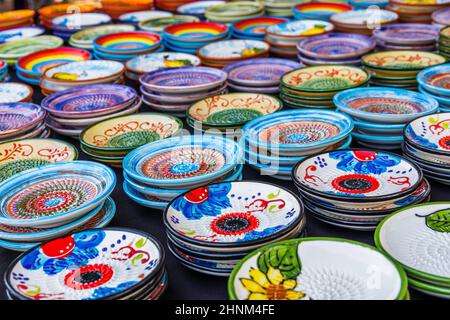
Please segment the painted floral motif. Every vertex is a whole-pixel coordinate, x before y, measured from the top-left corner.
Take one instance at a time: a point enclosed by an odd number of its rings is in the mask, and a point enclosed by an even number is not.
[[[405,136],[407,140],[412,141],[413,144],[419,145],[427,149],[446,151],[450,151],[450,118],[444,114],[435,114],[437,115],[428,116],[417,119],[411,123],[406,127]]]
[[[388,168],[396,166],[400,163],[400,159],[392,157],[387,154],[380,154],[376,152],[366,151],[354,151],[350,152],[346,151],[334,151],[329,154],[332,159],[340,160],[337,166],[340,170],[348,172],[354,172],[358,174],[379,174],[387,172]]]
[[[398,51],[394,52],[385,52],[375,53],[367,56],[363,58],[363,62],[369,66],[386,67],[398,69],[413,69],[422,68],[446,62],[445,61],[445,58],[441,56],[432,53],[424,52],[413,52]]]

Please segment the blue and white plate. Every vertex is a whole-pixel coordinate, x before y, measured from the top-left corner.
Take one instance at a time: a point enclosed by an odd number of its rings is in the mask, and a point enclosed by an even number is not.
[[[189,54],[170,52],[162,52],[158,53],[152,53],[138,56],[126,62],[126,67],[128,71],[132,71],[133,73],[140,74],[155,71],[161,69],[183,67],[197,66],[201,64],[201,60],[197,56]]]
[[[29,97],[34,93],[31,87],[22,83],[0,83],[0,103],[13,103],[20,102]]]
[[[30,38],[44,34],[45,30],[44,28],[40,27],[23,27],[19,28],[16,28],[3,31],[0,32],[0,44],[12,41],[25,39]]]
[[[77,31],[81,29],[98,25],[110,23],[112,20],[110,16],[105,14],[99,13],[77,13],[73,14],[70,14],[59,16],[53,19],[52,20],[53,29],[62,32],[68,32]]]
[[[450,100],[450,63],[448,63],[427,68],[421,71],[417,76],[417,80],[420,86],[433,94],[443,96],[442,98]]]
[[[118,20],[123,23],[129,23],[138,24],[138,23],[146,20],[164,18],[168,17],[172,17],[173,15],[171,12],[158,10],[148,10],[146,11],[141,11],[131,12],[123,14],[118,17]]]
[[[203,16],[205,13],[206,9],[207,9],[212,6],[220,5],[226,3],[225,1],[197,1],[193,2],[187,3],[177,7],[177,12],[180,14],[188,15]]]

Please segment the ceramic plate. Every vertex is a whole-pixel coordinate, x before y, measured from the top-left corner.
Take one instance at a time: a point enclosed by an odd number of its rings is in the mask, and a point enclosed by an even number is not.
[[[361,300],[391,300],[400,299],[405,295],[407,288],[406,276],[403,270],[374,248],[365,244],[349,240],[336,238],[306,238],[280,242],[257,250],[246,256],[234,269],[229,279],[228,288],[230,299],[235,300]],[[371,281],[372,273],[367,271],[372,269],[384,271],[379,274],[377,286],[366,285]]]
[[[433,21],[438,24],[444,26],[450,25],[450,8],[446,7],[448,8],[443,8],[435,11],[433,12],[432,17]]]
[[[311,36],[320,34],[332,31],[334,27],[331,23],[319,20],[303,20],[299,21],[292,21],[280,24],[272,25],[267,28],[267,33],[273,37],[292,38],[299,38],[307,36]]]
[[[207,8],[218,5],[225,4],[225,1],[197,1],[189,3],[183,4],[177,7],[177,12],[181,14],[194,15],[204,15],[205,12]]]
[[[174,25],[167,27],[164,31],[165,37],[176,41],[189,42],[206,41],[218,39],[224,37],[230,31],[226,25],[220,23],[206,22],[192,22],[190,23],[183,23]]]
[[[142,30],[157,32],[162,32],[165,28],[174,24],[184,23],[191,22],[197,22],[201,20],[197,17],[188,15],[175,15],[171,17],[152,19],[146,20],[139,22],[138,26]]]
[[[33,89],[29,86],[25,84],[21,83],[8,83],[0,83],[0,103],[15,103],[30,100],[33,94]]]
[[[342,3],[315,2],[313,3],[305,3],[294,6],[293,10],[295,15],[297,15],[299,20],[299,18],[307,18],[328,19],[332,15],[339,12],[343,12],[347,11],[352,10],[352,6]]]
[[[135,30],[134,26],[122,24],[115,24],[113,25],[105,25],[94,27],[88,28],[80,31],[74,34],[70,37],[70,41],[79,45],[86,45],[91,46],[95,38],[108,34],[120,32],[130,32]]]
[[[260,37],[265,35],[267,27],[277,24],[283,23],[289,21],[285,18],[271,17],[255,17],[257,18],[244,19],[233,23],[232,28],[235,33],[241,34],[245,36],[256,37]]]
[[[206,59],[214,61],[227,60],[237,60],[246,59],[263,55],[268,53],[270,46],[266,43],[262,41],[254,40],[224,40],[208,44],[199,49],[198,54],[201,59]]]
[[[207,8],[205,14],[206,16],[221,17],[235,17],[246,16],[254,14],[260,11],[264,10],[264,4],[256,2],[250,1],[236,1],[238,2],[226,3],[221,5],[217,5]]]
[[[0,138],[16,134],[21,133],[31,128],[42,121],[45,117],[46,113],[40,106],[35,104],[24,102],[20,102],[18,103],[6,103],[0,104]]]
[[[312,156],[298,163],[292,172],[295,182],[299,188],[313,194],[332,199],[345,200],[372,201],[383,200],[400,197],[415,190],[422,181],[422,172],[415,164],[399,156],[392,154],[361,149],[349,150],[351,149],[328,152]]]
[[[444,96],[442,98],[446,97],[450,98],[450,63],[445,64],[428,68],[420,72],[417,76],[417,80],[420,85],[427,90],[434,94],[440,95]]]
[[[23,27],[19,28],[16,28],[3,31],[0,32],[0,44],[2,43],[20,40],[26,39],[42,35],[45,31],[45,29],[40,27]]]
[[[0,45],[0,56],[5,59],[12,59],[22,57],[28,54],[42,50],[54,48],[57,48],[63,45],[63,41],[61,38],[54,36],[40,36],[36,37],[22,40],[14,41],[10,43],[7,43]]]
[[[368,28],[371,26],[376,26],[380,24],[385,24],[395,22],[399,18],[398,14],[394,13],[394,12],[377,8],[369,8],[365,10],[354,10],[337,13],[331,16],[330,20],[334,25],[348,27],[359,27]]]
[[[138,11],[126,13],[119,16],[118,19],[120,22],[129,23],[138,23],[142,21],[153,19],[164,18],[172,17],[173,15],[171,12],[158,10],[148,10],[146,11]]]
[[[161,44],[162,39],[160,35],[150,32],[123,32],[108,34],[98,37],[94,41],[94,49],[107,53],[122,53],[124,54],[137,52],[154,48]]]
[[[10,266],[7,272],[6,280],[9,291],[21,299],[42,300],[83,300],[114,299],[134,291],[143,283],[148,282],[162,267],[164,260],[164,252],[157,240],[145,233],[129,229],[96,229],[98,230],[84,231],[51,241],[27,252],[15,260]]]
[[[162,52],[158,53],[152,53],[138,56],[126,62],[126,68],[131,71],[137,74],[141,74],[154,71],[161,69],[172,68],[185,67],[198,66],[201,62],[199,58],[194,55],[184,53],[170,52]]]
[[[374,36],[379,39],[387,42],[391,44],[408,45],[412,44],[416,45],[421,44],[435,44],[436,40],[439,35],[439,28],[435,26],[425,24],[405,23],[399,24],[394,24],[386,26],[382,26],[381,28],[374,30]]]
[[[362,64],[369,67],[377,69],[398,70],[419,70],[431,66],[444,63],[446,59],[440,55],[429,52],[400,50],[398,51],[383,51],[366,55],[362,59]]]
[[[94,26],[109,23],[111,22],[111,17],[105,14],[99,13],[71,13],[73,14],[68,14],[60,16],[55,18],[51,21],[54,28],[60,29],[77,30],[92,26]]]

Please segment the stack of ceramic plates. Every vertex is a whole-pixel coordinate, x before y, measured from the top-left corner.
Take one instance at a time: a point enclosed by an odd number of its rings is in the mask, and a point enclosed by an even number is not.
[[[200,1],[197,1],[191,2],[184,4],[181,5],[176,8],[177,13],[183,15],[191,15],[196,16],[202,20],[206,19],[205,18],[205,13],[208,8],[213,6],[225,4],[226,2],[227,1],[213,0],[204,0]]]
[[[305,238],[279,242],[252,252],[243,259],[233,271],[228,281],[228,292],[230,300],[379,300],[409,300],[408,283],[405,273],[401,267],[386,257],[375,248],[363,243],[345,239],[335,238]],[[374,274],[367,270],[378,270],[377,275],[376,285],[372,285]]]
[[[419,84],[419,91],[433,98],[438,101],[441,112],[450,112],[450,88],[449,84],[450,72],[450,64],[445,64],[441,65],[428,68],[420,72],[417,76],[417,80]]]
[[[157,70],[143,75],[140,79],[143,102],[153,109],[171,113],[178,115],[185,115],[187,108],[193,103],[199,100],[225,92],[227,88],[226,80],[228,75],[223,71],[217,69],[206,67],[184,67],[186,68],[164,69]]]
[[[102,10],[114,19],[116,19],[122,15],[132,12],[140,11],[149,10],[153,9],[153,0],[101,0]]]
[[[448,59],[450,59],[450,26],[448,26],[441,29],[439,37],[438,46],[439,54],[440,54]]]
[[[189,23],[176,24],[165,28],[163,33],[165,46],[172,51],[196,54],[199,48],[213,42],[224,40],[230,38],[229,29],[226,25],[220,23],[206,22],[193,22]]]
[[[126,75],[130,80],[139,81],[139,78],[146,73],[163,69],[197,66],[201,65],[201,60],[197,56],[185,53],[163,52],[153,53],[144,55],[140,55],[130,60],[125,63],[126,71]]]
[[[241,61],[230,64],[223,69],[228,75],[228,87],[236,91],[255,93],[275,94],[279,92],[279,85],[281,77],[286,73],[295,69],[299,69],[303,66],[296,62],[287,59],[271,58],[259,58]]]
[[[71,13],[88,13],[96,11],[98,8],[98,4],[94,3],[85,3],[74,2],[70,3],[62,3],[45,6],[38,10],[39,20],[40,25],[41,25],[48,29],[52,29],[52,20],[57,17]]]
[[[167,11],[153,10],[150,10],[146,11],[142,11],[130,12],[119,16],[118,21],[125,24],[129,24],[138,25],[140,22],[153,19],[172,17],[173,13]]]
[[[362,10],[354,10],[337,13],[331,16],[330,20],[335,26],[338,31],[342,32],[363,34],[371,36],[372,30],[378,27],[398,21],[398,15],[394,12],[377,8],[369,8]]]
[[[279,111],[282,107],[282,102],[276,98],[271,96],[259,93],[230,93],[209,97],[194,103],[187,111],[187,123],[195,129],[203,133],[212,135],[216,134],[231,137],[240,137],[242,126],[253,119]]]
[[[238,20],[242,20],[248,18],[252,18],[265,15],[264,4],[254,1],[235,1],[227,3],[213,6],[206,9],[205,16],[209,21],[225,23],[230,23]]]
[[[8,71],[8,65],[6,61],[2,60],[0,60],[0,83],[7,82],[11,79],[10,78]]]
[[[0,183],[23,171],[33,168],[51,163],[66,162],[76,160],[78,157],[78,150],[71,144],[60,140],[45,138],[33,138],[29,139],[24,139],[1,143],[0,146],[0,154],[9,155],[0,159]]]
[[[162,33],[165,28],[176,24],[194,22],[199,22],[200,20],[197,16],[181,15],[175,15],[171,17],[157,18],[153,18],[139,22],[138,25],[139,29],[146,31],[153,32]]]
[[[267,57],[269,54],[270,46],[265,42],[258,40],[227,40],[215,42],[204,46],[199,49],[197,55],[201,59],[203,64],[207,66],[221,68],[233,62],[259,57]]]
[[[373,34],[376,39],[379,48],[387,50],[410,50],[433,51],[436,49],[436,43],[439,33],[439,28],[435,26],[427,24],[409,23],[403,23],[401,24],[394,24],[382,27],[373,31]]]
[[[390,1],[386,0],[348,0],[348,3],[354,7],[356,9],[365,9],[371,6],[377,6],[381,8],[382,8],[388,5]]]
[[[335,28],[331,23],[319,20],[298,20],[270,26],[266,30],[266,34],[265,41],[271,45],[270,52],[274,55],[289,58],[293,58],[297,59],[298,52],[297,47],[298,42],[303,39],[312,36],[327,33],[333,30]]]
[[[19,27],[21,28],[16,28],[3,31],[0,31],[0,44],[13,41],[26,39],[31,38],[42,35],[45,31],[45,29],[40,27]]]
[[[389,0],[389,5],[385,8],[399,15],[399,21],[403,22],[414,23],[431,23],[432,21],[431,16],[433,12],[450,4],[450,0],[422,1],[400,0]]]
[[[320,66],[313,66],[301,68],[287,73],[281,78],[280,93],[280,97],[286,105],[295,108],[334,108],[333,100],[333,96],[341,91],[352,88],[366,86],[370,77],[366,71],[356,67],[339,65],[322,65]]]
[[[67,89],[50,95],[42,100],[42,107],[50,114],[46,120],[47,126],[53,129],[57,133],[75,138],[78,138],[83,129],[93,124],[116,116],[125,115],[137,112],[142,102],[134,89],[123,85],[103,84],[96,84]]]
[[[125,181],[123,187],[125,193],[134,201],[140,205],[155,209],[163,210],[171,200],[193,188],[213,182],[241,180],[242,168],[242,151],[239,145],[230,139],[204,135],[175,137],[147,144],[131,152],[123,161],[124,175]]]
[[[403,131],[407,123],[419,117],[437,112],[438,106],[437,101],[423,94],[408,90],[379,87],[346,90],[335,95],[333,99],[335,105],[340,111],[349,115],[354,119],[355,129],[352,135],[354,139],[363,146],[382,150],[399,149],[403,141]]]
[[[347,148],[351,142],[350,134],[353,128],[353,121],[346,115],[326,110],[289,110],[258,118],[250,122],[243,127],[243,135],[241,142],[245,148],[247,164],[260,171],[262,175],[270,175],[276,179],[291,180],[292,167],[300,160],[309,155],[326,150],[333,150],[339,148]]]
[[[179,119],[171,116],[157,113],[140,113],[136,114],[115,117],[97,122],[84,130],[80,133],[81,150],[94,160],[105,163],[114,167],[120,168],[124,157],[131,151],[142,145],[152,142],[170,137],[179,133],[183,125]]]
[[[427,177],[450,186],[450,129],[449,125],[450,121],[450,113],[438,113],[440,114],[428,115],[417,119],[408,124],[404,132],[405,143],[403,147],[404,154],[419,165]]]
[[[91,60],[91,55],[87,50],[68,47],[59,47],[61,48],[48,49],[35,52],[23,57],[19,59],[15,65],[17,77],[23,82],[34,85],[39,85],[40,80],[44,71],[47,69],[60,64],[69,62]]]
[[[35,12],[32,10],[16,10],[12,11],[8,11],[0,13],[0,31],[7,30],[15,28],[22,27],[32,26],[34,23],[34,18]]]
[[[448,8],[442,8],[432,13],[433,25],[434,25],[440,28],[443,28],[447,26],[450,26],[450,7],[446,7]]]
[[[167,285],[167,273],[164,267],[165,256],[162,246],[155,238],[143,232],[137,230],[118,228],[108,228],[83,231],[78,231],[65,237],[56,239],[29,250],[12,262],[4,276],[8,297],[12,300],[157,300],[163,293]],[[31,288],[39,287],[37,291]]]
[[[450,284],[449,259],[443,252],[447,252],[450,239],[450,235],[448,223],[450,208],[450,202],[439,202],[413,206],[397,211],[385,219],[378,227],[375,234],[375,243],[377,247],[401,265],[406,271],[410,288],[434,297],[450,299]]]
[[[87,28],[110,23],[111,21],[111,17],[105,14],[99,13],[76,13],[60,16],[52,19],[52,28],[53,34],[67,40],[69,39],[71,35],[82,30]]]
[[[114,189],[116,182],[116,177],[114,172],[104,165],[88,161],[71,161],[52,163],[26,170],[9,178],[0,185],[1,194],[0,211],[0,247],[18,251],[24,251],[34,247],[40,243],[69,233],[79,229],[84,230],[104,226],[113,218],[115,211],[114,201],[108,197]]]
[[[163,216],[167,234],[169,250],[181,264],[198,272],[218,276],[228,276],[241,258],[253,250],[271,243],[304,236],[306,220],[303,205],[300,199],[290,191],[282,187],[272,184],[253,181],[241,181],[239,182],[225,182],[198,187],[179,196],[168,205]]]
[[[47,49],[57,48],[63,45],[64,42],[61,38],[53,36],[40,36],[31,38],[13,41],[6,43],[0,45],[0,59],[5,60],[8,64],[13,65],[17,62],[17,60],[31,53]]]
[[[125,81],[123,76],[125,69],[122,63],[114,61],[104,60],[91,60],[87,61],[73,62],[47,69],[44,73],[39,84],[44,95],[48,95],[63,90],[90,84],[121,84]]]
[[[257,17],[255,18],[245,19],[234,22],[231,27],[232,31],[232,36],[238,39],[261,40],[263,41],[265,37],[267,27],[271,26],[271,25],[283,23],[289,20],[285,18],[269,17]]]
[[[316,20],[322,20],[329,21],[330,17],[334,14],[338,13],[352,10],[352,6],[344,3],[317,2],[313,2],[311,3],[305,3],[294,6],[293,9],[294,18],[297,20],[309,19]]]
[[[434,53],[422,51],[412,51],[397,50],[393,51],[381,51],[363,56],[361,60],[362,64],[367,71],[371,73],[371,86],[393,87],[411,90],[417,90],[417,85],[416,75],[423,69],[435,65],[441,64],[446,62],[446,58],[440,55]]]
[[[196,2],[195,0],[155,0],[155,7],[162,10],[170,11],[175,12],[178,7],[187,3]]]
[[[20,139],[39,137],[48,137],[50,133],[46,128],[44,121],[46,114],[45,110],[38,105],[26,102],[19,102],[17,103],[4,103],[0,104],[0,142],[5,142]]]
[[[266,14],[267,16],[278,17],[284,17],[289,18],[293,16],[293,14],[292,7],[297,4],[309,1],[299,0],[258,0],[256,1],[264,5]]]
[[[0,103],[8,103],[27,102],[31,102],[34,91],[31,86],[23,83],[18,83],[13,82],[9,83],[0,83]]]
[[[346,149],[317,154],[303,160],[294,167],[293,174],[294,181],[310,214],[319,220],[332,225],[357,230],[374,230],[379,222],[389,214],[400,208],[410,205],[427,201],[431,190],[429,183],[424,179],[421,169],[413,162],[400,156],[382,151],[377,152],[370,149]]]
[[[368,36],[356,34],[340,33],[329,33],[329,34],[314,36],[300,41],[297,46],[299,60],[308,65],[338,64],[343,65],[360,65],[361,57],[374,49],[376,45],[375,41]]]
[[[72,35],[69,40],[69,44],[74,47],[91,50],[95,49],[94,48],[93,44],[95,38],[105,35],[114,33],[127,32],[131,32],[135,30],[135,28],[133,25],[119,24],[111,24],[109,25],[104,25],[85,29],[78,32]]]
[[[151,32],[136,32],[123,32],[104,35],[96,38],[93,43],[95,57],[100,60],[105,59],[117,61],[127,61],[139,55],[163,50],[162,43],[162,39],[159,34]]]

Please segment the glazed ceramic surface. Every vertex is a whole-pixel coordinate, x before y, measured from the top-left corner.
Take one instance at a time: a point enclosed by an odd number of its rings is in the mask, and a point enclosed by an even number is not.
[[[164,259],[164,254],[159,243],[147,234],[137,231],[125,229],[98,229],[96,230],[79,232],[69,236],[51,241],[27,252],[12,263],[8,271],[7,280],[7,286],[14,295],[22,299],[41,300],[90,300],[118,298],[131,291],[135,290],[138,285],[146,281],[160,270]]]
[[[407,286],[404,271],[371,246],[349,240],[334,238],[307,238],[286,241],[267,246],[257,250],[248,255],[237,265],[229,279],[228,288],[230,298],[234,300],[350,300],[393,300],[402,298],[406,292]],[[379,286],[373,287],[368,285],[371,273],[367,272],[373,268],[384,271],[379,274]]]
[[[69,14],[60,16],[55,18],[51,20],[53,27],[54,27],[72,30],[77,30],[91,26],[99,25],[109,23],[111,22],[111,17],[105,14],[97,13],[77,13],[73,14]]]
[[[354,10],[337,13],[331,16],[330,20],[333,24],[341,26],[351,27],[360,26],[368,28],[371,26],[395,22],[398,18],[397,14],[391,11],[377,8],[370,8],[366,10]]]
[[[126,66],[128,70],[131,70],[137,73],[145,73],[155,71],[160,69],[173,68],[183,67],[198,66],[201,62],[199,58],[193,55],[189,54],[173,52],[163,52],[159,53],[152,53],[144,55],[140,55],[126,62]]]
[[[33,93],[33,89],[29,86],[25,84],[21,83],[0,83],[0,103],[14,103],[23,101],[28,98],[30,98]]]
[[[31,128],[43,120],[46,114],[45,110],[44,110],[38,105],[30,103],[24,102],[17,103],[6,103],[0,104],[0,137],[10,136],[24,131]]]
[[[14,41],[10,43],[7,43],[0,45],[0,56],[5,59],[22,57],[28,54],[42,50],[60,47],[63,45],[63,41],[61,38],[54,36],[40,36],[36,37],[22,40]]]
[[[120,16],[119,16],[118,20],[125,23],[138,23],[142,21],[153,19],[172,17],[174,15],[170,12],[158,10],[148,10],[146,11],[138,11],[126,13]]]
[[[334,27],[331,23],[319,20],[301,20],[299,21],[292,21],[280,24],[272,25],[267,28],[267,33],[271,35],[285,37],[296,37],[311,36],[320,34],[332,31]]]
[[[108,34],[120,32],[130,32],[135,30],[134,26],[122,24],[115,24],[113,25],[106,25],[89,28],[80,31],[76,33],[71,36],[70,40],[77,44],[88,45],[92,45],[95,38]]]
[[[142,32],[137,31],[133,32],[123,32],[108,34],[101,36],[97,37],[94,41],[94,48],[103,52],[108,53],[122,53],[124,54],[137,52],[157,47],[161,43],[162,39],[160,35],[150,32]]]
[[[198,22],[199,18],[194,16],[186,15],[175,15],[171,17],[152,19],[142,21],[138,23],[139,28],[143,30],[157,32],[162,32],[165,28],[174,24],[184,23],[189,22]]]
[[[229,29],[226,25],[218,23],[208,22],[192,22],[190,23],[185,23],[173,25],[165,28],[164,33],[167,38],[172,39],[178,41],[183,41],[190,42],[214,40],[221,38],[228,33]]]
[[[442,65],[434,66],[426,69],[420,72],[417,76],[417,80],[420,85],[427,90],[434,94],[443,96],[442,99],[446,97],[450,98],[450,64],[444,64]]]
[[[42,35],[45,31],[45,29],[40,27],[21,27],[3,31],[0,32],[0,43],[2,43],[20,40],[31,38]]]
[[[377,38],[392,44],[398,44],[402,45],[415,44],[413,45],[422,44],[427,44],[431,43],[434,44],[439,34],[439,28],[435,26],[424,24],[413,24],[404,23],[400,24],[394,24],[386,26],[382,26],[381,28],[374,30],[374,36]]]
[[[234,32],[238,33],[243,35],[252,37],[252,36],[256,37],[265,36],[267,27],[273,25],[281,23],[287,22],[288,20],[284,18],[272,17],[256,17],[258,18],[253,18],[241,20],[233,23],[232,28]]]
[[[218,5],[225,4],[225,1],[198,1],[194,2],[188,3],[178,6],[180,7],[177,7],[177,11],[181,14],[194,15],[203,15],[208,8],[214,6]]]
[[[444,57],[434,53],[428,52],[400,50],[398,51],[383,51],[366,55],[362,59],[362,63],[367,66],[377,69],[402,70],[417,70],[446,62]]]
[[[259,56],[263,54],[268,52],[270,46],[266,43],[262,41],[254,40],[227,40],[216,42],[206,45],[199,49],[198,53],[200,58],[204,58],[214,60],[227,60],[225,59],[235,60],[245,58],[249,58]]]

